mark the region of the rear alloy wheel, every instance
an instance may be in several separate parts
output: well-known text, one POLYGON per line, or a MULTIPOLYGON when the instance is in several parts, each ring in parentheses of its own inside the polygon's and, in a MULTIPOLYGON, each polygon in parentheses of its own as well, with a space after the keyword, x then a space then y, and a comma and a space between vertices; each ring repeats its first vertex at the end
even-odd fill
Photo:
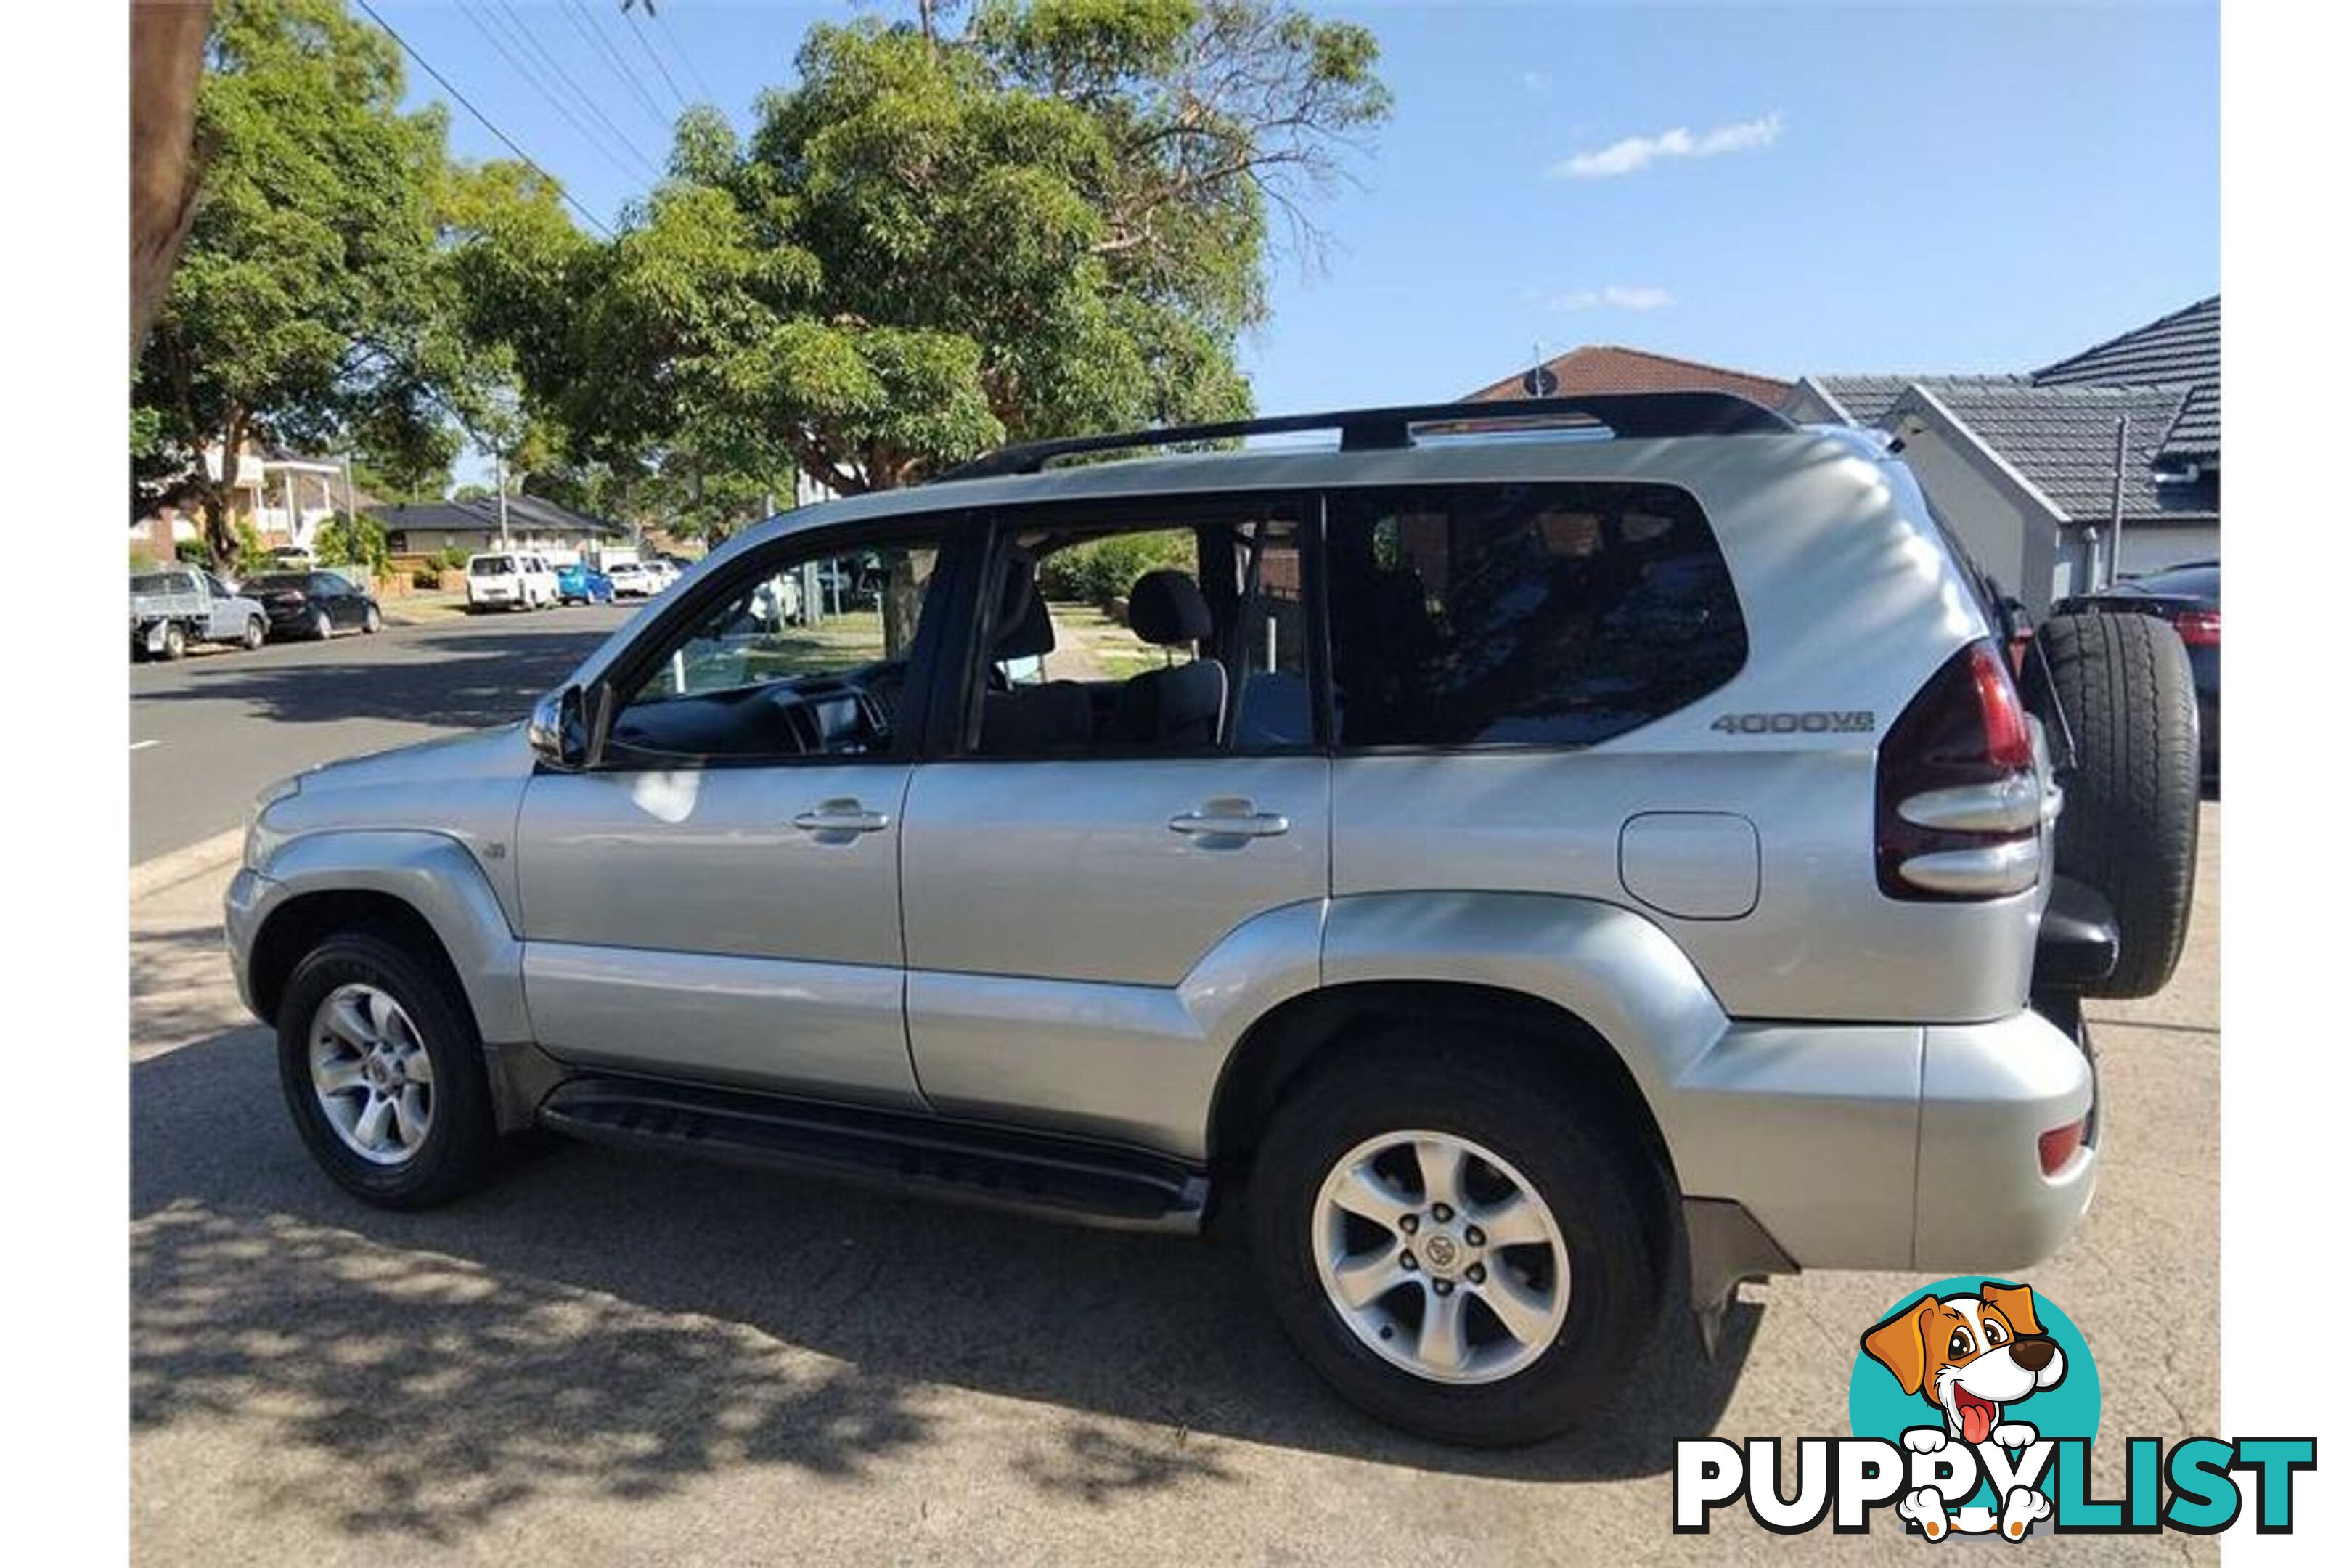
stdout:
POLYGON ((323 608, 317 611, 312 619, 311 629, 313 637, 319 640, 326 640, 331 637, 333 630, 331 614, 323 608))
POLYGON ((2197 863, 2201 758, 2195 689, 2186 651, 2172 626, 2149 616, 2095 613, 2052 616, 2038 628, 2024 661, 2021 693, 2029 710, 2042 721, 2053 756, 2061 765, 2064 801, 2055 831, 2055 869, 2104 893, 2115 914, 2120 940, 2116 963, 2109 975, 2084 987, 2091 996, 2142 998, 2164 987, 2176 966, 2189 921, 2197 863))
POLYGON ((161 651, 162 657, 167 660, 177 660, 184 657, 187 650, 187 640, 184 628, 175 623, 165 626, 163 631, 161 651))
POLYGON ((368 1201, 388 1207, 411 1208, 439 1205, 479 1184, 489 1170, 496 1141, 482 1050, 467 1008, 446 974, 420 963, 403 948, 373 934, 351 933, 331 938, 305 957, 288 982, 278 1014, 278 1052, 282 1091, 305 1142, 319 1163, 339 1184, 368 1201))
POLYGON ((246 625, 242 640, 244 647, 248 651, 257 650, 263 647, 267 638, 267 626, 260 617, 249 617, 246 625))
POLYGON ((1249 1196, 1254 1249, 1277 1317, 1301 1353, 1343 1396, 1384 1422, 1438 1441, 1499 1447, 1549 1438, 1599 1411, 1656 1322, 1664 1264, 1642 1215, 1667 1188, 1661 1173, 1564 1069, 1562 1044, 1515 1040, 1434 1023, 1342 1049, 1286 1094, 1259 1142, 1249 1196))
POLYGON ((382 619, 379 608, 372 604, 365 607, 362 626, 362 629, 364 635, 374 635, 382 629, 382 619))

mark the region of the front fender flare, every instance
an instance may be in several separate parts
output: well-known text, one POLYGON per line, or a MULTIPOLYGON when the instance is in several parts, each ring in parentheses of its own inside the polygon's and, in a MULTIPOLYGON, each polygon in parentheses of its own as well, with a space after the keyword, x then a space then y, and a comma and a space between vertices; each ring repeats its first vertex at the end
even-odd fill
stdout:
POLYGON ((482 867, 465 846, 450 836, 425 830, 348 829, 307 834, 279 844, 263 864, 242 874, 233 885, 227 916, 229 940, 241 986, 247 989, 252 953, 269 920, 295 900, 314 893, 374 893, 394 898, 415 910, 434 932, 451 962, 486 1043, 523 1042, 531 1037, 522 985, 521 945, 482 867))

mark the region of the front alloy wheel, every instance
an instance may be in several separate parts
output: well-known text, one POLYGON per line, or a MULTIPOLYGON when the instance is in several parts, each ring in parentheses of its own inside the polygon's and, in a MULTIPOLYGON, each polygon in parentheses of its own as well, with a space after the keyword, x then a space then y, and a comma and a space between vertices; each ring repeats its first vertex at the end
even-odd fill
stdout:
POLYGON ((310 1055, 311 1086, 328 1122, 348 1149, 373 1163, 396 1166, 415 1157, 430 1137, 434 1108, 432 1063, 415 1027, 396 999, 382 989, 362 982, 340 985, 319 1003, 311 1021, 310 1055))
POLYGON ((497 1135, 482 1047, 463 992, 444 962, 372 931, 332 934, 298 963, 278 1000, 278 1026, 281 1088, 298 1129, 317 1163, 340 1184, 369 1202, 390 1207, 418 1208, 445 1202, 479 1184, 489 1173, 497 1135))

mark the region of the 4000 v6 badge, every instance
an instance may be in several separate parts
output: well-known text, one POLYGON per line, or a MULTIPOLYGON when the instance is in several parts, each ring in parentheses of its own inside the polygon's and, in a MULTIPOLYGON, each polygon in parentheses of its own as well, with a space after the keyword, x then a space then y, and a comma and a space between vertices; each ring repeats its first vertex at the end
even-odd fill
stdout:
POLYGON ((1853 1436, 1798 1438, 1795 1494, 1782 1495, 1780 1440, 1688 1439, 1676 1444, 1673 1526, 1678 1533, 1706 1533, 1713 1510, 1743 1500, 1755 1521, 1778 1533, 1800 1533, 1829 1522, 1835 1533, 1866 1532, 1878 1511, 1891 1510, 1906 1531, 1937 1542, 1953 1534, 1995 1535, 2015 1543, 2046 1529, 2063 1533, 2220 1532, 2252 1508, 2258 1531, 2275 1534, 2294 1528, 2294 1474, 2316 1468, 2315 1437, 2181 1438, 2126 1437, 2122 1497, 2102 1500, 2090 1495, 2090 1450, 2100 1422, 2100 1387, 2090 1348, 2071 1319, 2028 1284, 1956 1277, 1913 1292, 1862 1334, 1849 1393, 1853 1436))

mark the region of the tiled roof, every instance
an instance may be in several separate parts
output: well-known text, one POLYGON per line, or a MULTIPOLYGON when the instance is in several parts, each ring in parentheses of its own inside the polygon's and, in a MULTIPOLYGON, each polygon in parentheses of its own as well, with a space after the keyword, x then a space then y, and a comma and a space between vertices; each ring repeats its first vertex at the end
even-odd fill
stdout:
POLYGON ((2042 385, 2168 385, 2192 390, 2160 450, 2167 460, 2218 458, 2221 436, 2221 302, 2218 294, 2034 372, 2033 380, 2042 385))
POLYGON ((1878 426, 1912 384, 1923 384, 1933 389, 1974 387, 2010 388, 2031 385, 2027 378, 2014 375, 1958 375, 1832 374, 1811 376, 1810 380, 1837 402, 1854 424, 1878 426))
MULTIPOLYGON (((2001 377, 1921 378, 1916 384, 2078 523, 2095 523, 2110 517, 2115 502, 2116 422, 2127 420, 2121 506, 2126 521, 2178 523, 2218 519, 2218 493, 2210 479, 2193 484, 2157 481, 2157 460, 2190 394, 2185 387, 2048 386, 2001 377)), ((1874 422, 1891 426, 1905 405, 1900 402, 1874 422)))
MULTIPOLYGON (((1790 390, 1790 384, 1766 376, 1614 345, 1584 345, 1544 363, 1559 382, 1555 395, 1569 396, 1611 393, 1661 391, 1722 391, 1744 396, 1767 407, 1776 406, 1790 390)), ((1527 396, 1522 371, 1468 395, 1464 401, 1496 401, 1527 396)))

